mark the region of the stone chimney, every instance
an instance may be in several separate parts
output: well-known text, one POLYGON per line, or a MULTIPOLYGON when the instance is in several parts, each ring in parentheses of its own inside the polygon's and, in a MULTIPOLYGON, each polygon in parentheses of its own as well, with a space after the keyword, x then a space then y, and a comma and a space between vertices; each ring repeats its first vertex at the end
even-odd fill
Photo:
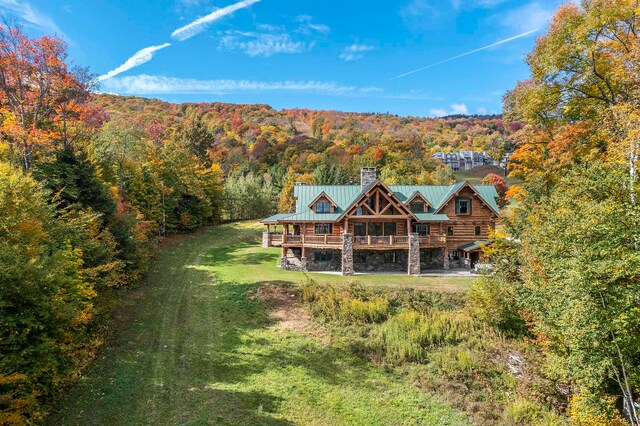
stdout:
POLYGON ((361 188, 362 190, 366 187, 377 180, 377 171, 376 167, 364 167, 362 168, 361 169, 361 188))

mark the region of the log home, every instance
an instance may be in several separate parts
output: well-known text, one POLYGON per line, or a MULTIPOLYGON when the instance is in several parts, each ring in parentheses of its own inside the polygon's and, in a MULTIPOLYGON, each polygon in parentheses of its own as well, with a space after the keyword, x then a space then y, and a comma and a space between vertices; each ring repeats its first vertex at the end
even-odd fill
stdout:
POLYGON ((494 229, 499 210, 496 200, 497 192, 493 186, 475 185, 465 181, 446 186, 402 185, 388 185, 376 178, 376 168, 369 167, 361 169, 361 185, 295 185, 296 212, 275 215, 262 221, 267 228, 263 235, 263 247, 281 247, 280 268, 301 271, 338 271, 345 275, 370 271, 405 271, 409 274, 418 274, 429 269, 448 269, 452 267, 472 267, 479 260, 482 245, 487 244, 488 233, 494 229))

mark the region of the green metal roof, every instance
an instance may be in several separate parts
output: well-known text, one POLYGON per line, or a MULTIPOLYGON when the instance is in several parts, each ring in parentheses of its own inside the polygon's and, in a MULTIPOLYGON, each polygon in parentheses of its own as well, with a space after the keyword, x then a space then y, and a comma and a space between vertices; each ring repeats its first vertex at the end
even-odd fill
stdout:
MULTIPOLYGON (((296 213, 286 215, 286 221, 334 221, 354 204, 358 198, 372 186, 376 184, 377 180, 362 191, 360 185, 299 185, 294 187, 294 195, 296 199, 296 213), (334 209, 334 213, 315 213, 307 206, 323 192, 339 206, 334 209)), ((413 213, 421 221, 449 221, 448 215, 435 213, 446 201, 468 182, 463 181, 450 185, 388 185, 400 202, 405 203, 418 192, 432 205, 426 213, 413 213)), ((496 202, 497 192, 494 186, 484 185, 471 185, 485 202, 498 214, 499 208, 496 202)))
POLYGON ((422 222, 430 222, 449 221, 449 217, 445 214, 423 213, 414 213, 415 216, 422 222))
POLYGON ((279 220, 284 219, 292 215, 291 213, 280 213, 272 216, 263 220, 262 219, 262 223, 277 223, 279 220))
POLYGON ((458 250, 467 251, 473 251, 489 244, 489 242, 487 241, 474 241, 476 242, 469 243, 458 247, 458 250))

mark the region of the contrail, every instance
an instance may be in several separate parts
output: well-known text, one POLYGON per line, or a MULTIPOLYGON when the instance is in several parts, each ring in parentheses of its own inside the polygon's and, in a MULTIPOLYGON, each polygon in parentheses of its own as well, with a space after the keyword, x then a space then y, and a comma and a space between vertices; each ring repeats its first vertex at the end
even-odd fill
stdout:
POLYGON ((169 43, 165 43, 161 45, 151 46, 142 49, 138 51, 122 64, 118 67, 98 77, 98 81, 102 81, 111 78, 121 73, 150 61, 153 57, 154 52, 172 45, 169 43))
POLYGON ((391 78, 391 80, 402 78, 415 73, 425 70, 429 68, 449 62, 475 53, 500 45, 520 38, 524 37, 539 31, 539 27, 538 29, 531 30, 496 42, 482 47, 477 49, 466 52, 444 60, 419 68, 399 75, 395 77, 391 78))
POLYGON ((171 37, 179 41, 183 41, 196 35, 203 31, 212 22, 234 12, 235 11, 249 6, 260 1, 261 0, 243 0, 215 11, 188 24, 175 30, 171 35, 171 37))

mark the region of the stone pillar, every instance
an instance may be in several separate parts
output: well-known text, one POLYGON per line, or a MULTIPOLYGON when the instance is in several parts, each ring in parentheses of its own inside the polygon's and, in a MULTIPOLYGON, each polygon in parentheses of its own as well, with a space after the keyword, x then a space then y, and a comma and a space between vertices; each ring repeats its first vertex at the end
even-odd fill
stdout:
POLYGON ((408 275, 417 275, 421 273, 420 262, 420 256, 419 237, 417 233, 408 233, 409 239, 408 262, 408 275))
POLYGON ((288 265, 287 258, 285 257, 281 257, 279 263, 280 268, 284 269, 288 269, 288 265))
POLYGON ((442 249, 443 251, 443 268, 446 270, 450 269, 450 264, 449 259, 448 250, 446 247, 442 249))
POLYGON ((269 236, 269 232, 263 232, 262 237, 262 247, 265 248, 269 247, 271 246, 269 236))
POLYGON ((301 265, 300 267, 302 272, 307 272, 307 258, 305 257, 301 257, 301 265))
POLYGON ((342 276, 349 276, 354 275, 353 254, 353 234, 345 233, 343 236, 342 259, 342 276))

